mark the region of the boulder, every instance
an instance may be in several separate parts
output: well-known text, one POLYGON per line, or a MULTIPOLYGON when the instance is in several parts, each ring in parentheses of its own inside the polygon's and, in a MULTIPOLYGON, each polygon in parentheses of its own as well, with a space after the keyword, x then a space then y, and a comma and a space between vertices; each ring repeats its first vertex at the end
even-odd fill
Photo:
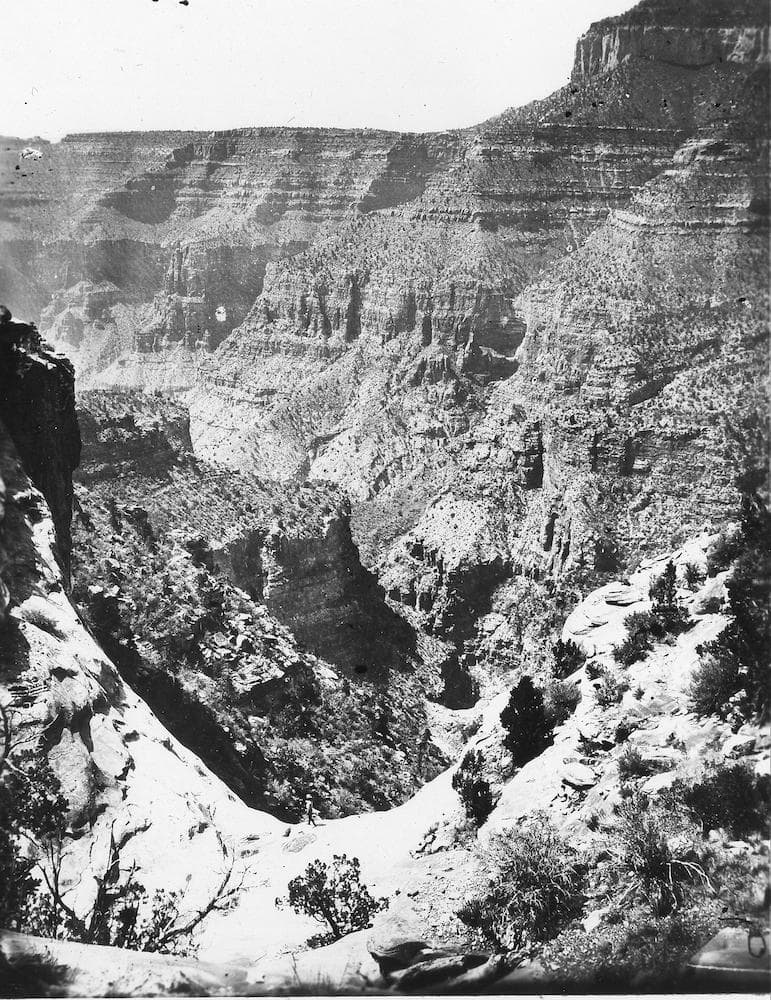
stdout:
POLYGON ((368 953, 365 945, 366 931, 358 931, 324 947, 280 954, 257 962, 249 971, 250 994, 315 995, 344 993, 357 995, 375 986, 382 987, 383 983, 378 965, 368 953))
POLYGON ((422 990, 426 988, 436 988, 438 985, 457 978, 469 970, 482 965, 488 961, 488 956, 479 954, 461 954, 417 963, 407 968, 391 974, 389 978, 392 987, 402 991, 422 990))
POLYGON ((542 965, 536 961, 530 960, 524 962, 497 980, 495 984, 495 990, 498 995, 512 995, 528 993, 543 993, 543 984, 548 981, 548 975, 542 965))
POLYGON ((744 756, 754 751, 756 743, 756 739, 754 735, 737 734, 728 738, 723 745, 723 750, 726 757, 739 758, 744 756))
POLYGON ((603 596, 606 604, 614 606, 629 606, 645 599, 645 596, 638 588, 630 586, 619 585, 606 590, 603 596))
POLYGON ((598 779, 592 768, 587 765, 576 762, 572 763, 568 763, 564 766, 562 774, 562 782, 570 787, 579 790, 587 789, 592 787, 596 784, 598 779))
POLYGON ((492 956, 485 962, 456 977, 443 985, 442 992, 450 993, 473 994, 479 991, 480 987, 487 986, 497 981, 511 966, 507 956, 497 954, 492 956))
POLYGON ((407 967, 420 952, 431 948, 423 935, 417 914, 409 906, 398 910, 389 910, 378 915, 366 941, 366 948, 378 964, 383 974, 407 967))

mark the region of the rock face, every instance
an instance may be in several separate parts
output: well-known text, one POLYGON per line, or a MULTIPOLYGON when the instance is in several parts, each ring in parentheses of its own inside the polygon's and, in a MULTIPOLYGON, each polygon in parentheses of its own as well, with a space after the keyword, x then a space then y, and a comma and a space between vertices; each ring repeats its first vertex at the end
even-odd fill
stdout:
POLYGON ((522 509, 510 524, 513 560, 529 572, 558 574, 582 564, 610 570, 660 537, 726 520, 735 504, 736 449, 753 448, 747 433, 759 408, 765 349, 767 230, 764 145, 717 137, 688 143, 675 156, 671 168, 642 188, 627 209, 617 211, 569 258, 523 292, 517 303, 528 329, 517 355, 518 372, 492 392, 487 414, 470 436, 476 444, 459 477, 467 490, 473 481, 484 495, 491 490, 490 473, 474 457, 496 450, 498 490, 507 490, 511 476, 520 477, 522 509), (526 471, 534 466, 544 469, 540 481, 526 471), (732 386, 746 387, 738 397, 732 386))
POLYGON ((768 26, 760 9, 750 2, 740 3, 712 2, 706 5, 693 0, 675 6, 663 0, 645 0, 627 14, 607 19, 594 25, 577 43, 573 81, 580 84, 590 78, 616 69, 624 60, 639 59, 675 65, 697 70, 725 62, 757 65, 768 61, 768 26), (683 31, 695 21, 699 23, 699 31, 683 31))
MULTIPOLYGON (((70 524, 72 505, 72 471, 78 464, 80 452, 80 436, 74 409, 74 373, 67 359, 40 349, 36 345, 32 351, 3 347, 0 362, 0 417, 20 456, 29 477, 45 498, 51 511, 56 531, 57 553, 66 582, 69 577, 71 547, 70 524)), ((38 334, 33 328, 10 322, 6 326, 24 327, 22 333, 34 341, 38 334)))

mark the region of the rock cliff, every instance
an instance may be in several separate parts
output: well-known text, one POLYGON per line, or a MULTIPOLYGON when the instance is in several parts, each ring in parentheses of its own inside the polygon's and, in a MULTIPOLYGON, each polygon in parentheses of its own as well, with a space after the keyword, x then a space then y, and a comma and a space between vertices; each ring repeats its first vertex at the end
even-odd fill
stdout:
POLYGON ((20 331, 13 339, 23 338, 29 345, 28 349, 20 349, 4 344, 0 348, 0 419, 20 456, 27 474, 44 496, 52 515, 56 533, 56 552, 66 583, 69 578, 71 547, 70 527, 72 504, 72 473, 79 461, 81 441, 74 408, 74 372, 67 358, 42 349, 36 329, 13 321, 9 318, 0 327, 0 333, 3 337, 15 327, 20 331))

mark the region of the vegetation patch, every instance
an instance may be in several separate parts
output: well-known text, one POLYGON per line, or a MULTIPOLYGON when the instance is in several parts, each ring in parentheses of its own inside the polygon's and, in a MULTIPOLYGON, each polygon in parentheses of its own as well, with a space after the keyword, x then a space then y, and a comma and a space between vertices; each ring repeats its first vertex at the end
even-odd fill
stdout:
POLYGON ((534 685, 530 676, 524 676, 512 690, 508 703, 501 713, 500 719, 505 731, 504 744, 511 754, 514 765, 519 768, 538 755, 551 743, 554 726, 548 717, 542 691, 534 685))
POLYGON ((688 784, 681 779, 674 783, 668 794, 673 798, 683 803, 699 821, 704 835, 713 830, 723 829, 733 838, 745 838, 755 834, 768 835, 771 813, 771 776, 767 774, 758 775, 749 764, 743 762, 730 765, 724 765, 712 768, 699 783, 688 784))
POLYGON ((582 911, 585 870, 577 854, 559 834, 544 813, 535 813, 517 827, 493 834, 482 858, 491 872, 492 886, 486 895, 467 901, 457 912, 459 919, 479 933, 483 941, 499 950, 515 950, 529 943, 547 940, 582 911))
POLYGON ((690 694, 694 710, 701 716, 716 715, 726 718, 734 716, 740 721, 748 719, 767 719, 771 710, 771 696, 768 653, 771 636, 771 514, 758 492, 745 492, 742 498, 741 528, 735 539, 738 549, 730 549, 735 558, 732 572, 727 582, 729 611, 733 618, 716 639, 700 648, 701 662, 693 676, 690 694))

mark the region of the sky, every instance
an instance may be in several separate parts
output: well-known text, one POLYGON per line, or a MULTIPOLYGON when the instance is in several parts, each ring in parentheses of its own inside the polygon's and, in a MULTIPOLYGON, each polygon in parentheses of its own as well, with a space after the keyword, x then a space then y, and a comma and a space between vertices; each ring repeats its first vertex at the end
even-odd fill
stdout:
POLYGON ((0 34, 3 44, 3 80, 0 92, 0 134, 55 139, 69 132, 159 129, 220 129, 254 125, 301 125, 384 128, 402 131, 427 131, 472 125, 508 108, 548 94, 568 80, 576 38, 595 20, 627 10, 635 0, 188 0, 187 6, 176 0, 0 0, 0 34))

